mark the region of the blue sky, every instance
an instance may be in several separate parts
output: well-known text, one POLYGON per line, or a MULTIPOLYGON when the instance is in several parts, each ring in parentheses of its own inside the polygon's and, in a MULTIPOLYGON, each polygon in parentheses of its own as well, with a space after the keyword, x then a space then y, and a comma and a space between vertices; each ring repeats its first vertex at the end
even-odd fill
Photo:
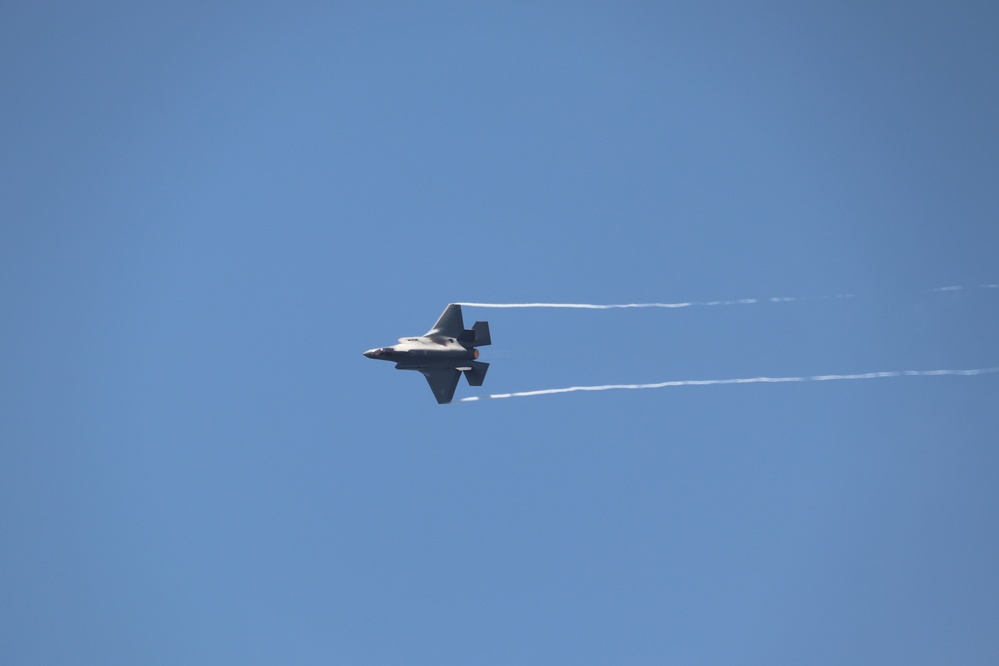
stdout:
POLYGON ((11 3, 0 10, 0 304, 0 405, 0 661, 12 664, 774 663, 992 663, 998 658, 999 375, 690 387, 552 395, 437 406, 422 377, 365 359, 360 352, 427 330, 448 302, 662 302, 801 297, 801 301, 661 310, 466 310, 466 321, 491 321, 490 371, 483 388, 458 387, 458 397, 581 385, 999 367, 999 289, 973 288, 999 282, 999 9, 992 3, 506 3, 489 7, 455 3, 11 3))

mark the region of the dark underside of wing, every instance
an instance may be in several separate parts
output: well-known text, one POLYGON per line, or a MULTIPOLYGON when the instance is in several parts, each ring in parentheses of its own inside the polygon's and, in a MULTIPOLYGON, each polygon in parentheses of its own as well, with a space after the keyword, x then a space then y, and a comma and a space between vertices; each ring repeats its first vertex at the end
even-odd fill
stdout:
POLYGON ((459 337, 462 333, 464 329, 463 319, 461 305, 457 304, 449 304, 431 330, 426 334, 429 336, 441 336, 453 338, 459 337))
POLYGON ((442 404, 451 402, 461 375, 459 370, 451 368, 445 369, 419 370, 426 378, 438 402, 442 404))

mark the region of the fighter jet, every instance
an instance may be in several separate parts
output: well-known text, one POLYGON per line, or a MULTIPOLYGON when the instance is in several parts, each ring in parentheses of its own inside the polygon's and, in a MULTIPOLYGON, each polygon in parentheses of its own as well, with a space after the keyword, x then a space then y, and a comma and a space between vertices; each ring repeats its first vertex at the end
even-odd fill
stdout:
POLYGON ((461 375, 463 372, 470 386, 482 386, 489 364, 475 360, 480 356, 477 347, 491 344, 488 322, 476 322, 471 329, 464 329, 461 304, 449 304, 432 329, 420 337, 401 338, 397 345, 364 351, 364 357, 395 362, 397 369, 420 371, 426 378, 439 404, 450 403, 461 375))

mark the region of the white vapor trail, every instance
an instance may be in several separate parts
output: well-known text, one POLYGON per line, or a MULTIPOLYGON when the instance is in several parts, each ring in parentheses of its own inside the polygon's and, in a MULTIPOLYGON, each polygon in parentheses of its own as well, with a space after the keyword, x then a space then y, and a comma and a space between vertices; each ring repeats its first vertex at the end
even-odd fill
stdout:
POLYGON ((764 383, 775 383, 870 379, 900 377, 918 377, 947 375, 972 376, 999 372, 999 367, 992 368, 959 370, 915 370, 874 372, 858 374, 802 376, 792 377, 764 377, 697 380, 680 380, 646 384, 620 384, 589 386, 578 386, 563 388, 496 394, 463 398, 459 402, 470 402, 488 399, 498 399, 516 397, 526 397, 583 391, 656 389, 670 387, 764 383))
MULTIPOLYGON (((463 306, 487 308, 552 308, 597 309, 658 308, 682 308, 694 306, 711 306, 753 304, 768 302, 786 302, 810 300, 818 300, 813 297, 773 297, 764 299, 750 298, 720 301, 695 302, 655 303, 604 304, 570 303, 485 303, 463 302, 457 304, 463 306)), ((842 299, 856 297, 852 294, 843 294, 832 297, 818 297, 824 299, 833 298, 842 299)))
MULTIPOLYGON (((701 301, 662 303, 595 304, 583 303, 487 303, 465 302, 457 303, 464 306, 487 308, 560 308, 604 310, 609 309, 650 308, 682 308, 696 306, 718 306, 741 305, 764 303, 776 303, 823 300, 856 298, 858 294, 838 294, 834 296, 748 298, 729 300, 701 301)), ((999 284, 984 284, 973 286, 947 286, 931 289, 932 292, 944 292, 980 289, 999 289, 999 284)))
POLYGON ((984 284, 982 285, 972 286, 968 287, 964 286, 950 286, 940 287, 932 289, 933 292, 940 292, 959 291, 975 289, 999 289, 999 284, 984 284))

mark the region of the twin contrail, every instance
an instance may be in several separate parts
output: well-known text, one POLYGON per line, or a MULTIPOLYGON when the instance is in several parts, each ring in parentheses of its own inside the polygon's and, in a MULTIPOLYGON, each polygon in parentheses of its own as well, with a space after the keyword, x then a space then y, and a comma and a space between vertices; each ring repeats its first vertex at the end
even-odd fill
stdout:
MULTIPOLYGON (((682 308, 698 306, 716 306, 745 305, 763 303, 776 303, 856 298, 858 294, 838 294, 833 296, 748 298, 730 300, 698 301, 663 303, 594 304, 584 303, 545 303, 541 302, 527 303, 489 303, 463 302, 457 304, 470 307, 495 308, 560 308, 605 310, 606 309, 655 308, 682 308)), ((999 289, 999 284, 984 284, 973 286, 948 286, 935 288, 929 291, 938 292, 960 291, 978 289, 999 289)))
MULTIPOLYGON (((811 382, 845 380, 857 380, 902 377, 921 377, 946 375, 967 376, 987 374, 999 372, 999 367, 962 370, 914 370, 873 372, 869 373, 779 377, 763 377, 697 380, 678 380, 644 384, 618 384, 583 386, 504 393, 463 398, 459 402, 471 402, 480 400, 538 396, 583 391, 634 390, 674 387, 766 383, 811 382)), ((487 303, 463 302, 458 305, 487 308, 566 308, 599 310, 637 308, 682 308, 698 306, 721 306, 856 298, 857 294, 840 294, 833 296, 750 298, 731 300, 654 303, 604 304, 576 303, 487 303)), ((931 289, 930 292, 948 292, 981 289, 999 289, 999 284, 984 284, 971 286, 947 286, 931 289)))
POLYGON ((968 376, 979 375, 999 372, 999 367, 978 369, 958 370, 916 370, 875 372, 855 374, 778 377, 764 377, 697 380, 681 380, 644 384, 619 384, 588 386, 577 386, 562 388, 495 394, 484 396, 463 398, 459 402, 470 402, 488 399, 497 399, 517 397, 526 397, 583 391, 627 390, 654 389, 671 387, 739 384, 801 382, 820 381, 855 380, 900 377, 919 377, 949 375, 968 376))

